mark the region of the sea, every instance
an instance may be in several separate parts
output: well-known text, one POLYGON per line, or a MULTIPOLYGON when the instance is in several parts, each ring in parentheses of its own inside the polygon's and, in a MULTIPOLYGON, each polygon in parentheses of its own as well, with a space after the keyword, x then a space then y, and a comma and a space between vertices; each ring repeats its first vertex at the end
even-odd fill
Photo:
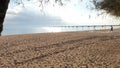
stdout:
MULTIPOLYGON (((26 34, 39 33, 52 33, 65 32, 79 31, 88 31, 92 30, 90 31, 97 30, 103 30, 107 29, 110 30, 111 28, 111 26, 95 26, 97 27, 89 26, 39 26, 41 27, 38 26, 34 27, 36 26, 32 27, 21 27, 23 26, 19 27, 15 26, 17 27, 4 27, 4 29, 2 33, 3 36, 10 35, 22 34, 26 34)), ((120 26, 113 26, 113 29, 120 28, 120 26)))

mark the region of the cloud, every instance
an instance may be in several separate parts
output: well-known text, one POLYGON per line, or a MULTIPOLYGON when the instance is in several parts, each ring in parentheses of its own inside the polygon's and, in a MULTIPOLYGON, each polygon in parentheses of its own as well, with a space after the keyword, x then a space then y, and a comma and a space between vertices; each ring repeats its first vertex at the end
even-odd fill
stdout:
POLYGON ((109 21, 110 23, 110 17, 107 16, 107 17, 103 19, 104 15, 103 16, 99 16, 98 18, 97 13, 96 11, 93 11, 87 8, 87 6, 93 6, 89 1, 91 0, 85 0, 81 2, 78 0, 72 0, 69 2, 64 2, 67 4, 63 6, 57 5, 59 4, 54 4, 55 3, 51 0, 50 1, 50 3, 44 5, 43 10, 43 12, 40 11, 42 7, 39 7, 39 2, 36 1, 38 0, 31 0, 30 2, 26 2, 25 0, 24 5, 25 7, 21 6, 23 5, 17 6, 8 10, 8 18, 7 20, 12 23, 15 23, 20 25, 21 24, 28 25, 26 24, 30 25, 30 24, 32 25, 48 26, 51 25, 66 25, 64 24, 73 25, 83 25, 102 24, 102 22, 107 22, 104 24, 108 24, 109 21), (100 24, 98 21, 96 20, 100 20, 100 24), (55 5, 54 7, 53 4, 55 5), (29 24, 27 23, 31 23, 29 24))
POLYGON ((17 34, 32 33, 36 33, 37 30, 38 34, 40 32, 45 32, 45 29, 42 29, 42 27, 53 26, 62 25, 66 24, 60 19, 62 18, 55 16, 51 16, 47 14, 45 14, 41 12, 38 10, 36 10, 28 8, 18 7, 12 8, 10 7, 7 12, 7 13, 4 24, 4 30, 3 34, 6 35, 13 34, 17 34))
POLYGON ((63 22, 59 17, 55 17, 44 14, 40 14, 39 12, 41 11, 34 12, 36 11, 32 12, 34 11, 25 10, 27 9, 22 9, 22 11, 18 13, 12 12, 14 11, 9 11, 9 9, 6 17, 6 21, 5 21, 7 25, 9 22, 10 22, 17 25, 27 26, 34 25, 44 26, 57 25, 62 25, 63 23, 63 22))

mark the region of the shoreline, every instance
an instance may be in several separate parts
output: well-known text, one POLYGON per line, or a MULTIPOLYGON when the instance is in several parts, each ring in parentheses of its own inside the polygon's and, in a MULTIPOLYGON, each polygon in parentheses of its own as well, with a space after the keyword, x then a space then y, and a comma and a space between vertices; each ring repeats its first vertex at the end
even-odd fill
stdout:
MULTIPOLYGON (((55 32, 49 32, 37 33, 25 33, 21 34, 23 33, 19 34, 6 34, 1 36, 3 37, 4 36, 8 36, 19 35, 23 35, 36 34, 45 34, 49 33, 47 34, 52 33, 65 33, 78 32, 90 32, 103 31, 108 31, 108 32, 112 30, 108 29, 104 29, 98 30, 100 29, 96 30, 89 30, 77 31, 67 31, 55 32)), ((116 28, 112 31, 120 29, 118 28, 116 28)))
MULTIPOLYGON (((30 34, 34 34, 38 33, 36 34, 47 33, 56 33, 69 32, 78 32, 91 31, 105 31, 103 30, 107 31, 105 30, 110 30, 110 28, 108 29, 109 28, 105 29, 92 29, 88 30, 90 29, 85 30, 87 29, 83 30, 70 30, 72 31, 64 30, 66 31, 63 30, 59 32, 54 31, 48 32, 50 31, 46 32, 40 32, 36 33, 38 32, 33 33, 35 32, 31 33, 19 33, 17 34, 18 33, 10 34, 12 33, 8 34, 5 34, 3 31, 3 36, 15 35, 19 35, 30 34)), ((114 28, 114 30, 118 29, 120 28, 114 28)))

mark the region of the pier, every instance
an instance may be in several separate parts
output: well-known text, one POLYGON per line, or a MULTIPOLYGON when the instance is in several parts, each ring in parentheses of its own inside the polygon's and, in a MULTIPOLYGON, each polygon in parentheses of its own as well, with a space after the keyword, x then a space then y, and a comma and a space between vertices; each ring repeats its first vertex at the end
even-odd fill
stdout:
POLYGON ((82 25, 78 26, 52 26, 54 29, 54 27, 67 29, 79 29, 83 31, 84 30, 101 30, 110 29, 111 31, 116 28, 120 28, 120 25, 82 25))

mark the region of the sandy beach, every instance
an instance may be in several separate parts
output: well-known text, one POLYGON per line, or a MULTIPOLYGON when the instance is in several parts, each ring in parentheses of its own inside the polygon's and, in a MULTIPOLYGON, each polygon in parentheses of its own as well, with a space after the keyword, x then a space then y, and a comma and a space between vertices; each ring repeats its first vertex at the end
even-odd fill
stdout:
POLYGON ((50 33, 34 34, 18 35, 4 36, 0 37, 0 68, 120 68, 120 29, 117 29, 113 31, 106 30, 102 31, 92 31, 74 32, 50 33))

